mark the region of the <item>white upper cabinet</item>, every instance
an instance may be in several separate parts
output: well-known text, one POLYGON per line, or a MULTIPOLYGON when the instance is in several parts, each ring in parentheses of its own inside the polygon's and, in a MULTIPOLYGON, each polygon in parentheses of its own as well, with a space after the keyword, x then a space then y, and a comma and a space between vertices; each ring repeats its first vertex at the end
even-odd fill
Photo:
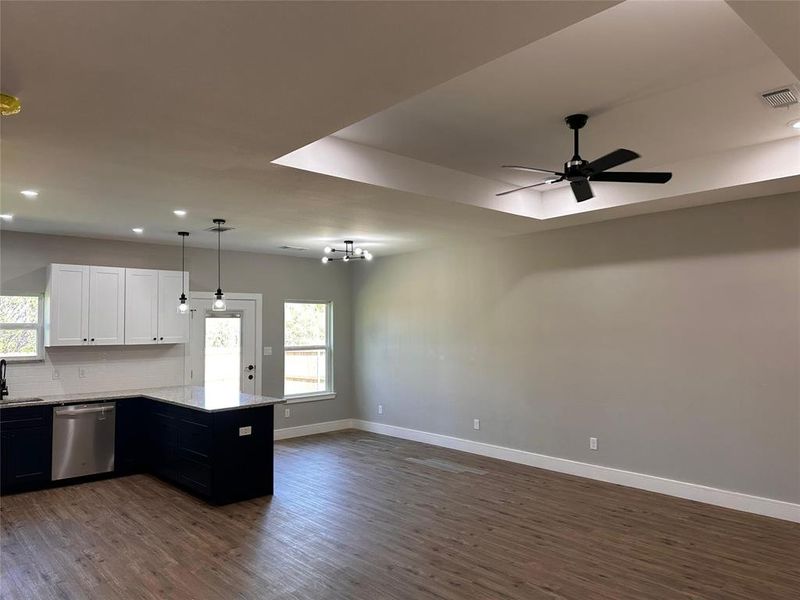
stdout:
POLYGON ((188 343, 189 319, 189 314, 181 314, 177 311, 181 293, 188 288, 188 273, 179 271, 158 271, 158 343, 188 343))
POLYGON ((90 284, 90 267, 79 265, 51 264, 48 268, 48 280, 45 298, 45 346, 67 346, 84 345, 89 343, 89 306, 90 284))
POLYGON ((125 282, 125 268, 91 266, 90 271, 89 302, 89 344, 101 345, 124 344, 125 282))
POLYGON ((184 282, 188 282, 188 274, 178 271, 161 271, 145 269, 126 269, 125 328, 125 344, 158 344, 186 343, 188 336, 188 315, 180 315, 177 310, 179 296, 184 288, 184 282))
POLYGON ((159 295, 158 291, 159 277, 159 271, 146 269, 126 269, 125 318, 125 344, 150 344, 157 343, 158 331, 158 307, 159 295))
POLYGON ((180 315, 177 310, 179 296, 188 284, 188 272, 75 265, 53 264, 48 267, 48 280, 45 298, 45 347, 57 346, 129 344, 184 343, 188 341, 188 315, 180 315))

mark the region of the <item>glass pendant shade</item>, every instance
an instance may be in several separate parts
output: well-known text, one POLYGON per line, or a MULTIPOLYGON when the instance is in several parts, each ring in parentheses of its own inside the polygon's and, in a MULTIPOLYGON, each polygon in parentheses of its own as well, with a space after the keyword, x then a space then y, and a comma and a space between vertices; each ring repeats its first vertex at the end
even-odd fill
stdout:
POLYGON ((215 298, 212 304, 212 310, 217 312, 226 310, 226 304, 224 294, 219 288, 215 294, 215 298))

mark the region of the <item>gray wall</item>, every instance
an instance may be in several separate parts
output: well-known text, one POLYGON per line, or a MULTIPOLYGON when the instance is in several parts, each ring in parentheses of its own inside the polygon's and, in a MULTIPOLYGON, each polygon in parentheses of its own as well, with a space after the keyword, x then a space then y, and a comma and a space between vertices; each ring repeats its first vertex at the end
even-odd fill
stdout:
POLYGON ((466 247, 386 258, 354 276, 357 417, 365 419, 789 501, 800 502, 800 193, 649 215, 481 243, 466 247), (599 451, 588 450, 588 437, 599 437, 599 451), (472 418, 481 418, 481 431, 472 430, 472 418), (377 404, 384 404, 384 416, 377 415, 377 404))
MULTIPOLYGON (((262 359, 262 386, 264 395, 282 396, 283 390, 283 300, 300 299, 334 301, 336 399, 291 405, 292 417, 284 420, 282 407, 276 410, 276 427, 280 428, 351 417, 353 409, 351 289, 350 275, 346 270, 326 267, 317 260, 262 254, 223 251, 223 287, 227 292, 258 293, 263 294, 263 345, 273 347, 273 355, 262 359)), ((73 237, 41 235, 4 231, 0 237, 0 291, 43 292, 46 284, 46 265, 52 262, 158 269, 180 269, 180 247, 73 237)), ((190 272, 190 288, 194 291, 214 291, 217 286, 216 251, 187 248, 187 268, 190 272)))

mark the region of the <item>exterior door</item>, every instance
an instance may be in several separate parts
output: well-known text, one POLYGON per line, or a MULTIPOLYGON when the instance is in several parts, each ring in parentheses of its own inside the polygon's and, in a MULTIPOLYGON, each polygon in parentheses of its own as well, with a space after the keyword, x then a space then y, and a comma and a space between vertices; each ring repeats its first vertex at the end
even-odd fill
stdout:
POLYGON ((261 320, 256 318, 257 301, 249 299, 226 299, 227 309, 224 313, 211 311, 212 298, 197 298, 193 296, 190 303, 191 327, 188 362, 189 366, 189 380, 192 385, 201 385, 214 392, 224 394, 240 391, 251 394, 261 394, 257 360, 257 329, 261 320))

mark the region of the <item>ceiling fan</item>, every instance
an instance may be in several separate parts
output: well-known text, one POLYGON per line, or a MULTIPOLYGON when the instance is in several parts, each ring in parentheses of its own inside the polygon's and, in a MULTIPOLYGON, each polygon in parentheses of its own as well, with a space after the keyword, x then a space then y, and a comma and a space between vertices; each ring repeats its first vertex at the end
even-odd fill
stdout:
POLYGON ((565 122, 574 132, 574 155, 564 166, 563 172, 516 165, 503 165, 504 168, 547 174, 554 176, 542 182, 517 188, 496 194, 501 196, 536 187, 568 180, 578 203, 594 197, 589 181, 661 184, 668 182, 673 174, 668 172, 606 172, 610 169, 638 158, 639 154, 627 149, 619 149, 591 162, 582 159, 579 154, 579 130, 587 124, 588 116, 584 114, 574 114, 566 117, 565 122))

